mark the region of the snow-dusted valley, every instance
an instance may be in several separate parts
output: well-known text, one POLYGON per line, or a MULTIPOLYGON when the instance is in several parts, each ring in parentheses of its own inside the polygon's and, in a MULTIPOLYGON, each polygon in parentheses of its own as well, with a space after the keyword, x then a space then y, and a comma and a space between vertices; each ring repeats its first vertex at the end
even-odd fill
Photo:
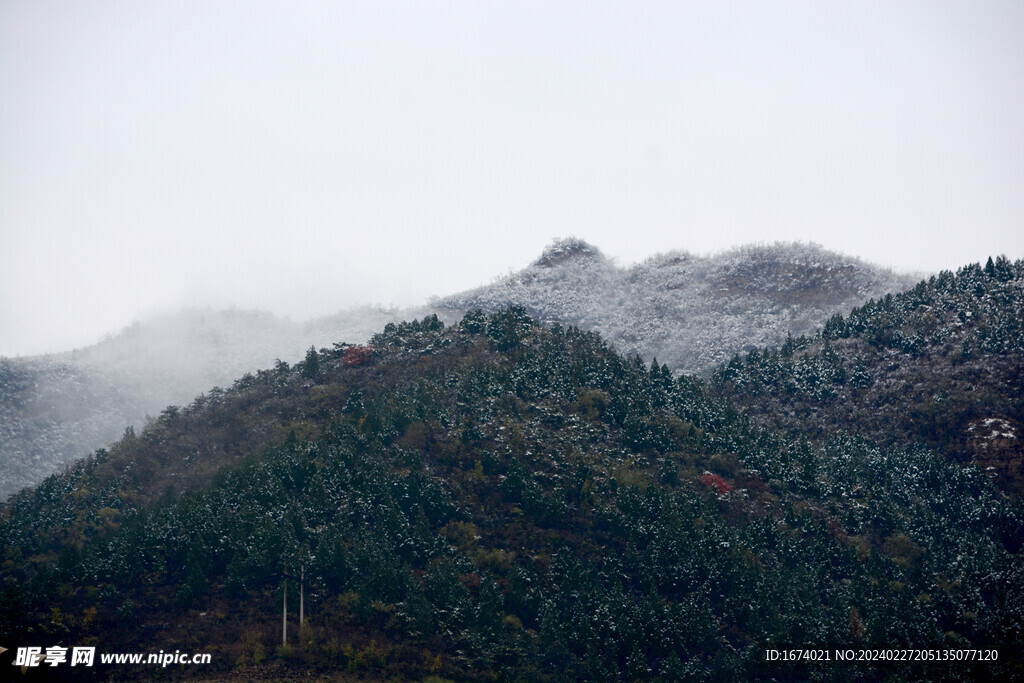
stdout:
POLYGON ((310 346, 329 348, 336 342, 362 343, 390 321, 417 318, 432 312, 448 323, 475 308, 492 312, 510 304, 521 304, 540 320, 598 331, 622 353, 657 359, 677 372, 707 374, 736 353, 815 331, 830 317, 867 300, 910 287, 915 279, 810 245, 745 246, 710 258, 680 251, 656 255, 630 268, 618 267, 593 246, 577 239, 557 240, 530 266, 487 286, 431 301, 431 305, 416 309, 363 307, 300 324, 265 312, 237 310, 190 310, 133 325, 95 346, 57 355, 0 360, 0 499, 25 486, 34 484, 69 460, 80 458, 120 437, 129 426, 139 430, 170 405, 182 405, 217 386, 226 387, 245 374, 299 360, 310 346))

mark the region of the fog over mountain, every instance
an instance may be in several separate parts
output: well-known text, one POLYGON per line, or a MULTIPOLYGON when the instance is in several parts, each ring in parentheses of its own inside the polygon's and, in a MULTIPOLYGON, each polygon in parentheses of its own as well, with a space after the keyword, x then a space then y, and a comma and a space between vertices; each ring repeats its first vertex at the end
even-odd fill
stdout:
POLYGON ((705 254, 756 241, 816 241, 879 264, 933 273, 1002 253, 1024 258, 1024 137, 1019 133, 1024 114, 1024 4, 1005 0, 977 3, 744 3, 743 11, 719 2, 588 3, 474 3, 439 7, 411 2, 86 3, 43 0, 0 3, 0 355, 50 354, 85 345, 154 312, 190 305, 267 310, 299 320, 362 304, 420 305, 425 297, 467 290, 534 259, 551 237, 575 229, 626 265, 679 247, 705 254))
POLYGON ((84 456, 120 436, 129 427, 140 429, 169 405, 182 405, 216 386, 228 386, 243 375, 274 366, 277 361, 294 362, 312 345, 323 348, 341 340, 363 341, 400 313, 394 309, 366 307, 347 311, 299 324, 266 312, 247 310, 186 310, 129 326, 118 334, 87 348, 52 355, 0 360, 0 497, 37 482, 63 462, 84 456))
POLYGON ((216 386, 228 386, 242 375, 300 359, 309 347, 329 348, 336 342, 362 343, 390 321, 415 318, 434 311, 444 321, 458 320, 468 309, 496 310, 509 304, 522 304, 542 320, 599 331, 621 352, 656 358, 674 371, 705 374, 738 352, 816 330, 831 316, 878 295, 907 288, 914 279, 812 245, 788 244, 745 246, 709 258, 680 251, 656 255, 630 268, 619 268, 596 247, 578 239, 556 240, 531 266, 477 289, 433 300, 429 306, 414 309, 363 307, 300 323, 259 311, 192 309, 135 324, 93 346, 61 354, 0 360, 0 496, 4 497, 52 472, 60 463, 83 456, 119 437, 130 425, 139 428, 170 405, 181 405, 216 386))

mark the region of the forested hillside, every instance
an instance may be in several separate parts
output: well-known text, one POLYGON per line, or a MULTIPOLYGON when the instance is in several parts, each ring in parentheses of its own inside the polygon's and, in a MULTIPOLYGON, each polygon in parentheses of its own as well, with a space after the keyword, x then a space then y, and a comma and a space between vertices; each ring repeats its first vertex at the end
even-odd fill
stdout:
POLYGON ((812 245, 746 246, 707 259, 682 252, 657 255, 629 269, 620 268, 587 243, 573 239, 554 242, 533 265, 494 284, 434 301, 427 307, 402 310, 372 307, 350 309, 301 324, 260 311, 224 310, 189 310, 135 324, 96 345, 66 353, 32 358, 0 359, 0 500, 24 486, 36 484, 63 464, 109 444, 129 427, 139 430, 168 405, 180 405, 216 386, 226 386, 245 373, 272 366, 277 359, 295 363, 309 345, 326 346, 339 339, 362 343, 390 320, 418 318, 433 313, 446 322, 458 321, 469 309, 495 311, 514 303, 524 305, 539 319, 601 332, 620 352, 660 359, 673 371, 708 373, 738 352, 782 341, 788 335, 812 334, 833 314, 914 283, 908 278, 812 245))
MULTIPOLYGON (((166 410, 153 425, 7 501, 0 519, 1 576, 0 639, 6 646, 97 643, 109 651, 175 650, 212 653, 209 668, 165 670, 166 675, 268 680, 342 672, 357 678, 491 680, 739 680, 770 678, 981 680, 1022 676, 1024 522, 1018 499, 1003 496, 981 470, 919 446, 885 448, 846 434, 809 440, 748 421, 701 381, 612 351, 597 334, 559 326, 541 327, 519 307, 487 315, 474 311, 450 327, 435 318, 387 326, 368 346, 337 345, 241 379, 230 389, 206 394, 185 408, 166 410), (998 648, 998 661, 765 662, 766 647, 998 648), (304 576, 306 626, 280 647, 283 575, 304 576)), ((150 678, 152 669, 91 669, 98 676, 150 678)), ((293 610, 298 581, 292 577, 287 593, 293 610)))
POLYGON ((863 435, 883 446, 903 446, 919 442, 959 462, 974 462, 1010 491, 1024 492, 1024 308, 1024 262, 1001 258, 933 276, 905 293, 885 296, 831 319, 816 336, 791 339, 776 349, 738 356, 715 373, 714 382, 720 395, 729 397, 757 422, 823 442, 838 429, 863 435))

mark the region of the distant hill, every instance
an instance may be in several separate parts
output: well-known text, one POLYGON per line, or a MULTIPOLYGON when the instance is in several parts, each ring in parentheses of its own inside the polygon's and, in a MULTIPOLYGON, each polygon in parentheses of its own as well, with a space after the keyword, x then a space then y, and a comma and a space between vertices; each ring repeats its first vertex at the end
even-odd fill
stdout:
POLYGON ((436 310, 458 314, 477 308, 490 312, 511 304, 523 305, 541 321, 554 321, 600 332, 618 351, 664 362, 674 371, 706 375, 736 353, 813 332, 835 313, 843 313, 868 299, 911 287, 917 280, 810 244, 751 245, 706 258, 680 251, 657 255, 629 268, 618 267, 593 246, 576 239, 555 241, 532 265, 493 284, 433 301, 436 310))
POLYGON ((839 429, 864 436, 884 446, 904 446, 919 442, 960 462, 973 462, 988 471, 1006 489, 1024 493, 1024 261, 1011 262, 1002 257, 929 278, 908 291, 868 302, 844 316, 836 314, 816 336, 793 338, 772 349, 759 349, 733 359, 714 374, 714 386, 759 423, 821 441, 831 438, 839 429))
POLYGON ((289 362, 300 359, 311 345, 321 347, 342 341, 361 342, 399 314, 394 309, 368 308, 354 309, 304 323, 296 323, 264 312, 241 310, 188 310, 135 324, 96 345, 65 353, 35 357, 0 359, 0 500, 24 486, 35 484, 66 461, 81 458, 119 438, 130 425, 138 430, 170 405, 182 405, 217 386, 228 386, 245 374, 273 366, 278 359, 289 362))

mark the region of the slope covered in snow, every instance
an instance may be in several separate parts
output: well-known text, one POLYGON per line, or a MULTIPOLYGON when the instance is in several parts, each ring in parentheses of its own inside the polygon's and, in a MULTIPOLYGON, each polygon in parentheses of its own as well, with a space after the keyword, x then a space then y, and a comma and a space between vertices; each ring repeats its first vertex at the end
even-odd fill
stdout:
POLYGON ((510 304, 523 305, 540 319, 599 331, 622 352, 657 359, 674 370, 705 375, 738 352, 781 342, 789 335, 811 334, 835 313, 843 313, 870 298, 906 289, 917 280, 810 244, 751 245, 706 258, 682 251, 659 254, 628 268, 617 267, 595 247, 575 238, 557 241, 532 265, 495 283, 434 301, 436 307, 450 316, 476 308, 491 311, 510 304))

